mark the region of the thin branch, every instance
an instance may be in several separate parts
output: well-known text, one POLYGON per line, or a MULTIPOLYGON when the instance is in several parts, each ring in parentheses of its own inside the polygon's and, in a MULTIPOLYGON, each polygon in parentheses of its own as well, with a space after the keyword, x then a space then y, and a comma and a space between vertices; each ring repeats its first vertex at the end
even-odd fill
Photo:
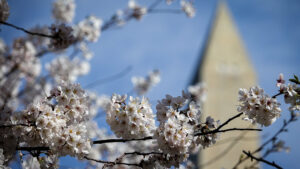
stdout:
POLYGON ((132 66, 129 66, 125 68, 125 69, 118 73, 114 75, 104 78, 96 80, 95 81, 88 84, 84 86, 84 88, 89 89, 101 84, 106 83, 104 82, 109 82, 120 78, 124 76, 132 70, 132 66))
POLYGON ((281 92, 279 93, 278 93, 272 96, 272 98, 276 98, 276 97, 281 95, 285 93, 281 92))
POLYGON ((32 35, 45 37, 50 38, 55 38, 54 36, 50 35, 48 35, 40 33, 32 32, 25 29, 21 27, 14 25, 10 23, 8 23, 4 21, 0 21, 1 24, 14 28, 18 30, 20 30, 28 34, 32 35))
POLYGON ((93 144, 100 144, 109 143, 124 142, 122 143, 133 141, 139 141, 150 140, 154 138, 151 136, 149 136, 147 137, 136 139, 113 139, 99 140, 93 141, 93 144))
POLYGON ((0 128, 8 128, 12 127, 23 126, 28 127, 35 126, 35 124, 8 124, 6 125, 0 125, 0 128))
POLYGON ((84 158, 87 160, 88 160, 100 163, 114 165, 121 165, 134 166, 141 167, 141 164, 131 163, 116 162, 109 161, 99 160, 93 159, 85 156, 84 158))
POLYGON ((124 153, 124 155, 137 155, 146 156, 155 154, 158 155, 163 155, 163 153, 159 152, 150 152, 146 153, 138 152, 127 152, 129 153, 124 153))
POLYGON ((148 12, 152 10, 162 2, 162 0, 157 0, 151 4, 148 9, 148 12))
MULTIPOLYGON (((291 111, 291 115, 289 120, 288 121, 284 120, 284 122, 282 126, 271 138, 266 141, 258 148, 252 152, 250 153, 253 154, 254 154, 261 151, 265 146, 277 138, 281 133, 286 131, 287 126, 292 122, 296 121, 297 120, 296 115, 292 112, 291 111)), ((233 168, 233 169, 237 169, 238 166, 248 159, 250 158, 248 157, 244 157, 246 158, 241 159, 237 162, 233 168)))
POLYGON ((225 126, 226 125, 231 121, 239 117, 244 113, 242 112, 230 118, 218 127, 216 130, 218 130, 225 126))
MULTIPOLYGON (((106 21, 101 28, 101 30, 102 32, 109 29, 110 28, 116 25, 117 23, 117 21, 114 14, 110 19, 111 20, 106 21)), ((147 12, 150 13, 152 12, 157 5, 163 1, 161 0, 157 0, 151 4, 147 9, 148 9, 147 12)), ((132 14, 130 15, 128 15, 125 19, 126 23, 127 22, 134 18, 134 15, 132 14)))
POLYGON ((247 157, 251 158, 252 161, 253 159, 259 162, 262 162, 269 165, 274 167, 278 169, 284 169, 278 165, 273 161, 272 162, 265 160, 266 159, 256 157, 251 154, 249 150, 249 152, 247 152, 244 150, 243 149, 243 153, 247 155, 247 157))
POLYGON ((17 147, 16 150, 31 151, 35 150, 42 151, 47 151, 51 149, 48 147, 17 147))
MULTIPOLYGON (((221 159, 225 157, 225 155, 231 151, 233 147, 234 148, 237 144, 237 142, 241 140, 247 133, 248 132, 242 132, 239 136, 226 147, 226 149, 221 152, 205 163, 202 164, 198 167, 202 168, 206 168, 210 165, 221 159)), ((219 143, 218 141, 214 147, 219 143)))
POLYGON ((205 132, 195 133, 194 136, 206 135, 208 134, 221 133, 231 131, 262 131, 262 129, 246 128, 231 128, 222 130, 216 129, 211 131, 205 132))
POLYGON ((150 13, 168 13, 177 14, 181 14, 182 12, 182 10, 178 9, 154 9, 150 11, 147 12, 150 13))
POLYGON ((217 133, 221 132, 234 131, 262 131, 261 129, 245 128, 232 128, 223 130, 219 130, 233 120, 239 117, 244 113, 242 112, 230 118, 222 124, 217 128, 214 130, 206 132, 203 132, 195 133, 194 136, 204 135, 217 133))

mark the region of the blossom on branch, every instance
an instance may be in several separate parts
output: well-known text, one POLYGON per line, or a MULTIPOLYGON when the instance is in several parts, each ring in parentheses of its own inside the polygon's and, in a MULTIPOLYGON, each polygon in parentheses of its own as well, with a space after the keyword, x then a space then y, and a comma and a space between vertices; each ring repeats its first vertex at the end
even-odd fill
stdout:
POLYGON ((96 17, 91 15, 92 16, 89 16, 85 19, 79 22, 74 28, 74 33, 76 38, 80 40, 86 40, 90 42, 97 42, 101 34, 101 32, 102 20, 96 17))
POLYGON ((68 23, 72 22, 73 18, 74 18, 76 5, 74 1, 75 0, 56 0, 53 4, 53 8, 52 13, 53 17, 56 21, 57 22, 62 23, 66 22, 68 23))
POLYGON ((9 7, 7 1, 8 0, 0 0, 0 21, 6 21, 8 18, 10 13, 9 12, 9 7))
POLYGON ((149 73, 147 77, 139 77, 133 76, 131 80, 134 86, 134 88, 138 94, 139 95, 143 95, 149 91, 149 90, 160 82, 160 72, 157 70, 156 70, 149 72, 149 73))
MULTIPOLYGON (((291 83, 285 84, 285 80, 283 78, 283 74, 281 74, 280 73, 279 78, 277 81, 277 87, 279 87, 279 92, 283 94, 284 94, 284 98, 285 102, 286 103, 290 105, 289 110, 292 111, 300 111, 300 89, 299 84, 293 83, 295 84, 289 84, 291 83)), ((296 76, 295 77, 298 81, 298 77, 296 76)))
POLYGON ((240 89, 239 92, 239 102, 241 102, 237 109, 239 112, 243 112, 246 116, 245 120, 249 120, 253 123, 257 123, 262 125, 263 126, 268 126, 275 122, 276 120, 280 115, 281 110, 279 106, 281 105, 279 104, 275 98, 272 98, 265 94, 263 89, 257 86, 253 87, 251 87, 249 91, 246 89, 240 89))
POLYGON ((126 139, 135 138, 141 138, 153 135, 154 131, 156 128, 155 124, 154 115, 148 100, 149 99, 143 98, 142 99, 130 97, 127 105, 126 101, 127 95, 122 96, 114 94, 111 98, 111 107, 106 111, 107 115, 106 120, 109 125, 116 135, 117 137, 121 137, 126 139))
POLYGON ((182 10, 189 18, 191 18, 195 16, 195 8, 193 6, 192 2, 190 2, 186 0, 181 0, 181 4, 182 10))

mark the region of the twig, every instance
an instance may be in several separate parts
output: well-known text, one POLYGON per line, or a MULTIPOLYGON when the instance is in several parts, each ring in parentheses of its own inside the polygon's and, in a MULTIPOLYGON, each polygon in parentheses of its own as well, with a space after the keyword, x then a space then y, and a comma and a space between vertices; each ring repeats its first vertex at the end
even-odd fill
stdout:
POLYGON ((32 35, 45 37, 50 38, 55 38, 54 36, 50 35, 48 35, 40 33, 32 32, 25 29, 21 27, 14 25, 10 23, 8 23, 4 21, 0 21, 1 24, 14 28, 18 30, 20 30, 28 34, 32 35))
POLYGON ((281 92, 279 93, 278 93, 272 96, 272 98, 276 98, 276 97, 281 95, 285 93, 281 92))
POLYGON ((88 84, 84 86, 84 88, 89 89, 94 87, 100 84, 102 84, 106 82, 109 82, 115 80, 124 76, 132 70, 132 66, 129 66, 125 68, 125 69, 118 73, 114 75, 104 78, 96 80, 95 81, 88 84))
POLYGON ((8 124, 6 125, 0 125, 0 128, 7 128, 11 127, 24 126, 26 127, 35 126, 35 124, 8 124))
MULTIPOLYGON (((278 135, 285 131, 286 131, 286 127, 292 122, 296 121, 297 120, 296 115, 292 112, 291 111, 291 115, 289 120, 288 121, 284 120, 284 122, 282 126, 271 138, 266 141, 258 148, 252 152, 250 153, 253 154, 254 154, 261 151, 264 147, 275 139, 276 139, 278 135)), ((250 158, 248 157, 244 157, 246 158, 241 159, 237 162, 233 168, 233 169, 237 169, 238 166, 248 159, 250 158)))
POLYGON ((137 139, 113 139, 99 140, 93 141, 93 144, 97 144, 112 143, 121 142, 125 143, 123 142, 137 141, 141 141, 153 139, 153 137, 151 136, 146 137, 137 139))
POLYGON ((124 153, 124 155, 139 155, 144 156, 156 154, 157 155, 163 155, 163 153, 159 152, 150 152, 146 153, 138 152, 127 152, 129 153, 124 153))
POLYGON ((130 163, 116 162, 109 161, 99 160, 93 159, 85 156, 84 158, 87 160, 88 160, 100 163, 114 165, 121 165, 134 166, 141 167, 141 164, 134 163, 130 163))
POLYGON ((261 129, 245 128, 232 128, 223 130, 219 130, 233 120, 239 117, 244 113, 242 112, 230 118, 214 130, 206 132, 195 133, 194 136, 204 135, 216 133, 222 132, 233 131, 246 131, 244 130, 249 131, 262 131, 261 129))
POLYGON ((47 151, 51 149, 48 147, 17 147, 16 150, 31 151, 35 150, 42 151, 47 151))
POLYGON ((274 167, 278 169, 284 169, 278 165, 273 161, 272 162, 265 160, 266 159, 256 157, 251 154, 249 150, 249 152, 247 152, 244 150, 243 149, 243 153, 247 155, 247 157, 251 158, 252 161, 253 159, 257 161, 262 162, 269 165, 274 167))
POLYGON ((225 126, 226 125, 231 121, 239 117, 244 113, 242 112, 230 118, 218 127, 216 130, 218 130, 225 126))
POLYGON ((206 135, 208 134, 221 133, 231 131, 262 131, 262 129, 246 128, 231 128, 222 130, 216 129, 211 131, 205 132, 195 133, 194 136, 206 135))
POLYGON ((182 10, 178 9, 154 9, 150 11, 147 12, 150 13, 167 13, 178 14, 182 13, 182 10))

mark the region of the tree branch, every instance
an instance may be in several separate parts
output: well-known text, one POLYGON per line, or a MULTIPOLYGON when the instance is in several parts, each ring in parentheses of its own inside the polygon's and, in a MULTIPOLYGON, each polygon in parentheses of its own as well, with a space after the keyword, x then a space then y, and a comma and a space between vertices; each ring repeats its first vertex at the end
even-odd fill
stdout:
POLYGON ((51 149, 48 147, 17 147, 16 150, 31 151, 37 150, 40 151, 47 151, 51 149))
POLYGON ((122 143, 133 141, 139 141, 150 140, 154 138, 151 136, 149 136, 147 137, 136 139, 113 139, 99 140, 93 141, 93 144, 100 144, 109 143, 124 142, 122 143))
POLYGON ((194 136, 206 135, 208 134, 221 133, 231 131, 262 131, 262 129, 246 128, 231 128, 222 130, 216 129, 211 131, 205 132, 195 133, 194 136))
POLYGON ((103 83, 115 80, 124 76, 132 70, 132 66, 129 66, 125 68, 125 69, 118 73, 114 75, 104 78, 96 80, 84 86, 84 88, 89 89, 87 88, 92 88, 100 84, 104 84, 103 83))
POLYGON ((243 153, 247 155, 247 157, 251 158, 252 161, 253 159, 259 162, 262 162, 269 165, 274 167, 278 169, 283 169, 283 168, 276 164, 274 161, 270 162, 262 158, 259 158, 254 156, 249 152, 251 151, 247 152, 244 150, 243 149, 243 153))
POLYGON ((50 35, 48 35, 40 33, 32 32, 27 30, 23 28, 12 24, 4 21, 0 21, 1 24, 14 28, 18 30, 20 30, 28 34, 32 35, 45 37, 50 38, 55 38, 54 36, 50 35))
MULTIPOLYGON (((297 120, 296 115, 292 112, 291 111, 290 119, 288 121, 284 120, 284 122, 282 126, 273 136, 274 137, 272 137, 266 141, 258 148, 252 152, 250 153, 253 154, 254 154, 261 151, 265 146, 277 138, 277 136, 283 132, 285 132, 287 127, 290 123, 295 121, 297 120)), ((233 168, 233 169, 237 169, 238 166, 248 159, 249 159, 249 157, 245 157, 245 158, 240 159, 235 165, 233 168)))
POLYGON ((87 161, 88 160, 100 163, 112 165, 121 165, 134 166, 141 167, 141 164, 134 163, 130 163, 116 162, 109 161, 99 160, 93 159, 86 156, 84 157, 87 161))
POLYGON ((239 117, 244 113, 242 112, 230 118, 218 127, 216 130, 218 130, 225 126, 226 125, 231 121, 239 117))
POLYGON ((0 128, 8 128, 12 127, 23 126, 28 127, 35 126, 35 124, 6 124, 8 125, 3 124, 5 125, 0 125, 0 128))
POLYGON ((138 152, 127 152, 129 153, 124 153, 124 155, 139 155, 144 156, 156 154, 157 155, 163 155, 163 153, 159 152, 150 152, 146 153, 138 152))
POLYGON ((182 10, 178 9, 154 9, 150 11, 147 12, 150 13, 167 13, 178 14, 182 13, 182 10))

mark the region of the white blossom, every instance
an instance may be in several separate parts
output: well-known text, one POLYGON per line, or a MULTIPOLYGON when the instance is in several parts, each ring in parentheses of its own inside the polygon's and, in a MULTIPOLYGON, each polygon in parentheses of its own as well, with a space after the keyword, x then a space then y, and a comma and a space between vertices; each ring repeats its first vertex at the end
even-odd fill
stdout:
POLYGON ((132 10, 132 16, 138 20, 142 19, 142 18, 147 12, 147 8, 145 7, 143 7, 137 4, 135 0, 129 0, 128 3, 128 8, 132 10))
POLYGON ((254 123, 257 123, 262 125, 263 126, 268 126, 275 122, 276 120, 280 115, 281 110, 279 106, 281 106, 280 105, 275 98, 272 98, 265 94, 262 88, 255 86, 256 87, 251 87, 249 91, 245 89, 240 89, 239 92, 239 100, 242 104, 238 106, 238 112, 243 112, 246 116, 245 120, 248 120, 254 123))
POLYGON ((0 0, 0 21, 5 21, 7 20, 10 13, 9 12, 9 7, 7 1, 8 0, 0 0))
POLYGON ((193 6, 192 2, 187 1, 185 0, 181 0, 181 4, 182 10, 187 16, 191 18, 195 16, 195 8, 193 6))
POLYGON ((290 105, 289 110, 292 111, 300 111, 300 87, 296 84, 289 84, 291 83, 285 84, 285 80, 283 78, 283 74, 281 74, 280 73, 279 78, 277 81, 277 87, 279 87, 279 92, 283 94, 284 94, 284 99, 285 103, 290 105))
POLYGON ((90 16, 78 23, 78 25, 74 28, 75 30, 75 35, 77 39, 82 40, 86 40, 90 42, 97 42, 101 34, 101 30, 102 22, 104 22, 100 19, 96 17, 91 15, 92 16, 90 16))
POLYGON ((196 85, 190 86, 188 88, 189 93, 193 96, 198 104, 201 105, 204 103, 207 97, 206 85, 203 83, 197 83, 196 85))
POLYGON ((118 137, 127 138, 125 139, 132 138, 142 138, 147 136, 151 136, 155 129, 156 129, 155 124, 154 115, 151 108, 150 104, 146 98, 142 98, 142 99, 130 97, 127 105, 125 101, 127 96, 113 95, 111 99, 111 105, 110 109, 106 110, 107 115, 106 120, 109 125, 116 135, 118 137))
POLYGON ((76 5, 74 1, 75 0, 56 0, 53 4, 53 8, 52 12, 54 19, 58 22, 72 22, 73 19, 75 15, 75 11, 76 5))
POLYGON ((65 81, 69 81, 73 82, 77 80, 78 77, 84 75, 88 73, 90 69, 90 65, 89 62, 81 60, 80 59, 75 57, 73 60, 72 58, 72 60, 65 56, 60 56, 56 58, 52 61, 53 62, 47 64, 46 67, 47 69, 55 80, 57 81, 55 82, 60 82, 61 80, 65 81))
POLYGON ((160 74, 158 70, 150 71, 147 77, 132 77, 132 79, 131 80, 137 93, 140 95, 143 95, 149 91, 149 90, 160 82, 160 74))

